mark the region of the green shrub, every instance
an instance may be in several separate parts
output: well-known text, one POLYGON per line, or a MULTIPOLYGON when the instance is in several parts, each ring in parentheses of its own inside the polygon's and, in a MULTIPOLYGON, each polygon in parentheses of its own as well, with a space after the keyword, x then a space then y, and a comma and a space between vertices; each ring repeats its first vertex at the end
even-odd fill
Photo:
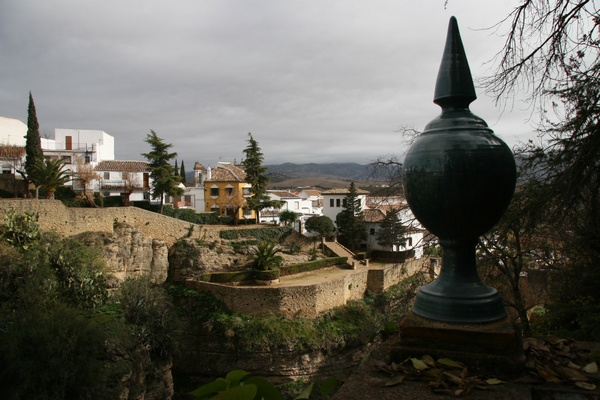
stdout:
POLYGON ((49 266, 53 270, 57 280, 59 293, 64 301, 76 307, 84 309, 98 307, 105 303, 108 298, 106 278, 104 271, 105 266, 98 248, 91 246, 76 238, 68 238, 64 239, 54 236, 46 236, 44 246, 48 255, 49 266))
POLYGON ((32 243, 40 238, 40 233, 38 221, 38 214, 25 211, 22 213, 13 209, 7 209, 5 213, 3 234, 6 241, 13 246, 22 250, 26 250, 30 245, 32 243))
POLYGON ((253 271, 246 271, 220 272, 202 274, 200 278, 201 280, 206 282, 221 283, 236 283, 249 281, 253 279, 253 271))
POLYGON ((233 240, 245 237, 252 237, 260 240, 274 242, 280 242, 292 232, 292 227, 270 227, 268 228, 257 228, 245 229, 225 230, 219 231, 220 238, 227 240, 233 240))
POLYGON ((109 371, 104 365, 104 345, 106 337, 102 328, 89 319, 81 316, 78 311, 61 305, 48 308, 29 309, 27 313, 22 313, 5 329, 0 329, 0 398, 7 399, 113 399, 117 397, 107 383, 109 371))
POLYGON ((167 358, 175 354, 177 350, 177 341, 174 335, 178 328, 178 322, 170 296, 164 288, 150 284, 147 278, 127 279, 121 286, 117 296, 117 299, 122 310, 125 321, 131 325, 132 332, 137 343, 149 350, 151 354, 163 358, 167 358))
POLYGON ((278 268, 273 268, 275 269, 265 270, 255 270, 254 273, 254 278, 255 280, 266 281, 276 280, 280 278, 280 269, 278 268))
POLYGON ((313 271, 334 266, 339 265, 347 265, 347 257, 333 257, 331 258, 321 259, 312 261, 284 266, 280 267, 281 271, 281 276, 286 276, 300 273, 305 272, 313 271))

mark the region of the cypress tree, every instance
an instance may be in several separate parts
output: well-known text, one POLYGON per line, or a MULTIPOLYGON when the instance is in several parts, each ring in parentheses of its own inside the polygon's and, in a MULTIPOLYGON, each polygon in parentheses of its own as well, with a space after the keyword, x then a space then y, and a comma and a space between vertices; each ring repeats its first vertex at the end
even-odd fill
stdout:
POLYGON ((184 164, 184 160, 183 159, 181 165, 180 169, 180 173, 179 175, 181 178, 183 183, 187 182, 186 181, 186 173, 184 164))
POLYGON ((36 198, 37 196, 37 190, 41 182, 38 182, 35 177, 35 169, 36 164, 43 162, 43 154, 40 137, 39 128, 34 101, 31 92, 29 92, 28 119, 28 128, 26 136, 25 152, 26 152, 25 170, 27 177, 27 181, 33 183, 36 188, 36 198))

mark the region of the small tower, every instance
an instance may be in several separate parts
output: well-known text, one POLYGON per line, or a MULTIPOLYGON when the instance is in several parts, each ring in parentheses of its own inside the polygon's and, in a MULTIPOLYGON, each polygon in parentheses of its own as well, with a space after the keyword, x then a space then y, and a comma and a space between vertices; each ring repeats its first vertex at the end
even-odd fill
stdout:
POLYGON ((199 162, 195 162, 193 170, 194 172, 194 185, 197 187, 202 186, 207 176, 207 171, 205 167, 200 163, 199 162))

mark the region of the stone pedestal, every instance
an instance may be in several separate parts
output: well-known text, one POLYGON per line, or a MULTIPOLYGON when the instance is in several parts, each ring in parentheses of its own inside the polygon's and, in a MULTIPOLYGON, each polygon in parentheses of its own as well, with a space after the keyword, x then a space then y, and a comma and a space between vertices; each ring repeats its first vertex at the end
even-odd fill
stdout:
POLYGON ((392 359, 397 362, 401 362, 410 357, 420 358, 424 355, 429 355, 435 358, 448 358, 466 364, 470 370, 505 378, 516 377, 522 373, 525 363, 521 339, 507 318, 493 323, 468 325, 464 324, 453 324, 435 321, 423 318, 409 311, 400 324, 400 341, 391 351, 392 359))

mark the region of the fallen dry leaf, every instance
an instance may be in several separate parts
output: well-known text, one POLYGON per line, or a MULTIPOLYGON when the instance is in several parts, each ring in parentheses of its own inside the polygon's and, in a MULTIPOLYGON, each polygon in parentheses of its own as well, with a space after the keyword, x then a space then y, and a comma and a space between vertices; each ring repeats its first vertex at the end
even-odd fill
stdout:
POLYGON ((576 386, 586 390, 595 390, 596 388, 596 386, 597 385, 586 382, 575 382, 575 384, 576 386))
POLYGON ((465 366, 464 364, 447 358, 439 358, 437 362, 442 365, 449 367, 456 368, 464 368, 465 366))
POLYGON ((595 361, 588 364, 583 367, 583 371, 590 374, 593 374, 598 372, 598 366, 596 362, 595 361))

